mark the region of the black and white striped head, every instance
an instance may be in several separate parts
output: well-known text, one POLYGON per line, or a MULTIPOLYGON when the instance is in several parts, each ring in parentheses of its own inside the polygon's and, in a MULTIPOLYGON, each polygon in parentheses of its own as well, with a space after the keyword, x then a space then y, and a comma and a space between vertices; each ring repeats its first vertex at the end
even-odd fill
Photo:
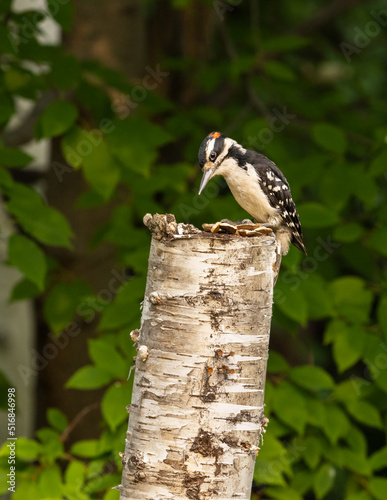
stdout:
POLYGON ((235 141, 225 136, 219 132, 211 132, 203 141, 199 149, 198 158, 200 166, 203 172, 203 176, 200 184, 199 195, 201 193, 211 178, 216 175, 224 175, 225 171, 238 166, 238 158, 242 158, 247 151, 235 141))

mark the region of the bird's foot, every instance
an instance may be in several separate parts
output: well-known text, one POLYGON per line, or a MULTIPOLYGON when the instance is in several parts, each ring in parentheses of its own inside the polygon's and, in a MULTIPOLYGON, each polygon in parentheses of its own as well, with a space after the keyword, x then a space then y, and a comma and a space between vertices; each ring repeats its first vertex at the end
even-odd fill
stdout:
POLYGON ((251 220, 245 219, 242 221, 233 222, 227 219, 222 219, 222 220, 213 224, 202 224, 204 231, 209 232, 216 233, 221 232, 225 233, 234 234, 237 236, 248 237, 267 234, 272 234, 272 228, 265 225, 266 224, 255 223, 251 220))

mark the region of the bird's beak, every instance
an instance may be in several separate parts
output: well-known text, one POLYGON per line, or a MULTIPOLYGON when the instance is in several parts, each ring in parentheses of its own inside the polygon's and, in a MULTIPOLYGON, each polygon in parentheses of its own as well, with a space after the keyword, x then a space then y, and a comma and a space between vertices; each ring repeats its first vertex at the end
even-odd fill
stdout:
POLYGON ((213 177, 214 173, 214 169, 212 168, 209 169, 204 171, 201 181, 201 182, 198 194, 200 195, 211 178, 213 177))

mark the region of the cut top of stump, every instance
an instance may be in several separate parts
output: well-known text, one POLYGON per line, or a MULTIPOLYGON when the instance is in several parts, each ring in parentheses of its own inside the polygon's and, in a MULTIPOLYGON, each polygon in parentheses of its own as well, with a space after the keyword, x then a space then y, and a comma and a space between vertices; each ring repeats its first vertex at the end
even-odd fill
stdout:
POLYGON ((148 213, 144 216, 143 221, 150 231, 152 235, 156 240, 169 241, 181 238, 196 238, 201 237, 208 238, 231 239, 243 237, 252 237, 256 236, 263 238, 272 244, 274 237, 272 230, 257 223, 247 220, 239 222, 232 222, 228 220, 223 220, 214 224, 203 224, 204 232, 191 224, 177 223, 174 214, 157 214, 152 215, 148 213))

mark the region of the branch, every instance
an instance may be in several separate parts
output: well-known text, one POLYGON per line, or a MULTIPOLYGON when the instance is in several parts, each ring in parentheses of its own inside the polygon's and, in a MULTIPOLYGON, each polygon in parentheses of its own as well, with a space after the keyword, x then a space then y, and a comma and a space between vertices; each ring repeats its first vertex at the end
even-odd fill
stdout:
POLYGON ((90 411, 91 411, 100 407, 99 403, 94 403, 85 407, 76 415, 63 432, 60 437, 61 442, 65 442, 68 438, 70 434, 74 429, 90 411))

